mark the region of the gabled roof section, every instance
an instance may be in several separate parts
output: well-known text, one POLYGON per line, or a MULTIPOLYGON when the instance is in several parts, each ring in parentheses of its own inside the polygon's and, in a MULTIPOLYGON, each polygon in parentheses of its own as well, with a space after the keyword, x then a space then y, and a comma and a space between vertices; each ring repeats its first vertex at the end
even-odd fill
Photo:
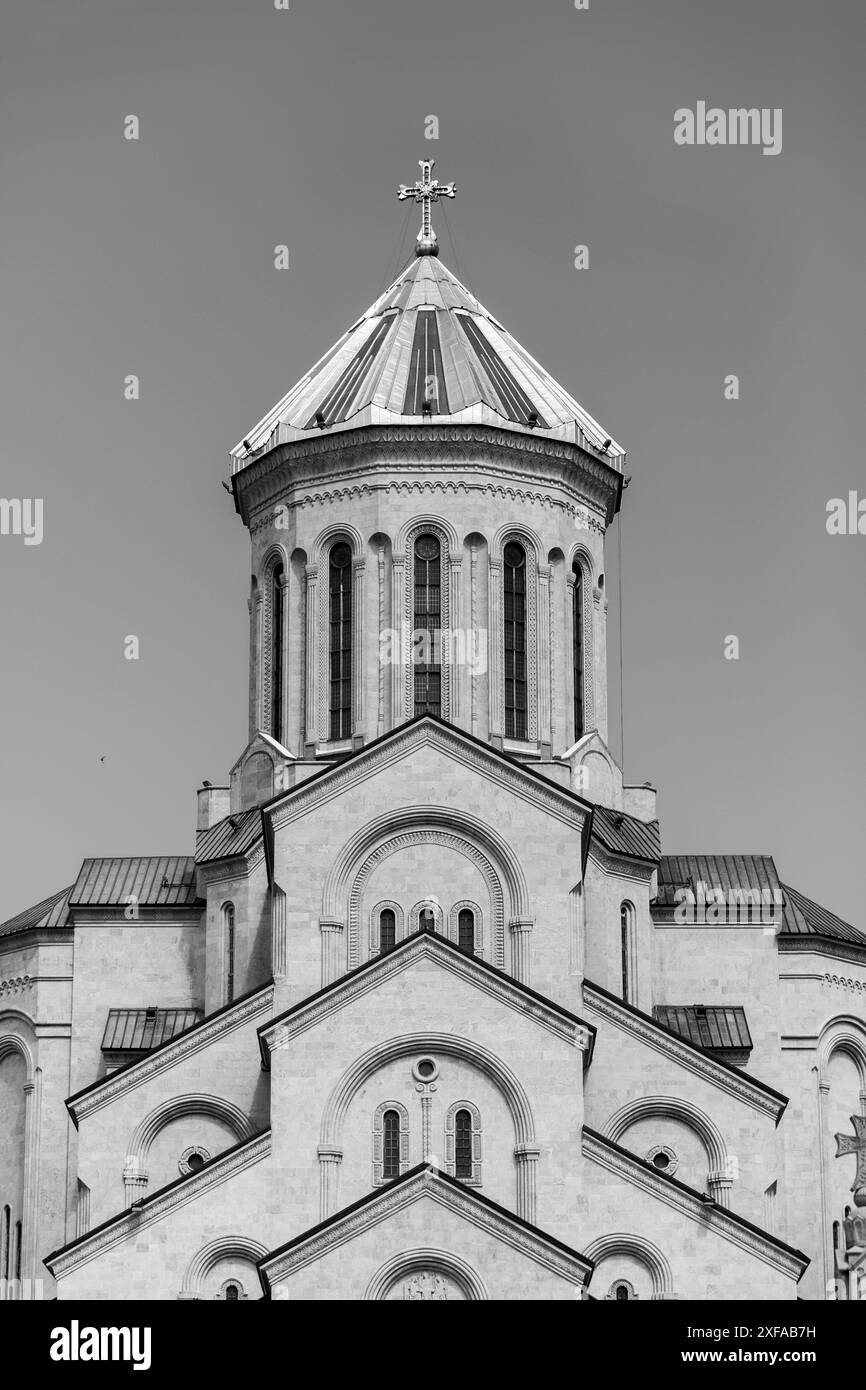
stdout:
POLYGON ((761 855, 717 855, 663 855, 660 859, 658 873, 658 895, 656 900, 660 906, 672 906, 678 901, 674 895, 677 888, 696 888, 700 882, 708 889, 720 889, 727 894, 739 890, 765 891, 782 890, 773 857, 761 855))
POLYGON ((593 1261, 477 1191, 433 1166, 422 1163, 301 1234, 265 1257, 258 1266, 264 1294, 269 1297, 271 1287, 313 1258, 318 1258, 345 1242, 347 1226, 356 1233, 366 1212, 370 1227, 411 1203, 429 1197, 462 1215, 471 1210, 473 1223, 492 1234, 500 1236, 521 1253, 564 1276, 571 1277, 582 1287, 595 1267, 593 1261))
POLYGON ((578 402, 551 377, 437 257, 428 255, 415 258, 345 334, 232 451, 234 473, 241 469, 261 450, 298 437, 298 433, 361 423, 361 412, 374 412, 376 424, 420 423, 422 419, 447 422, 497 423, 567 438, 603 457, 615 470, 622 472, 624 451, 578 402))
POLYGON ((596 1030, 592 1025, 485 960, 465 953, 457 945, 438 933, 422 929, 406 937, 389 950, 370 959, 260 1026, 258 1030, 263 1065, 268 1068, 272 1050, 366 993, 381 982, 403 972, 419 959, 435 959, 447 970, 473 982, 484 991, 535 1020, 540 1026, 584 1050, 586 1066, 591 1055, 596 1030))
POLYGON ((254 807, 227 816, 208 829, 197 833, 195 862, 200 865, 217 860, 243 855, 257 843, 262 834, 261 807, 254 807))
POLYGON ((90 858, 84 860, 77 879, 69 894, 70 907, 99 907, 124 906, 133 897, 139 907, 187 907, 199 904, 195 879, 195 859, 189 856, 90 858))
POLYGON ((846 942, 866 949, 866 935, 788 885, 783 885, 785 900, 782 934, 806 937, 817 937, 846 942))
POLYGON ((71 888, 67 887, 60 890, 33 906, 24 910, 0 925, 0 937, 8 936, 34 929, 55 929, 65 927, 68 917, 68 904, 71 888))
POLYGON ((657 1005, 653 1007, 653 1017, 665 1027, 712 1053, 741 1053, 751 1051, 753 1044, 743 1006, 696 1005, 657 1005))
POLYGON ((148 1052, 197 1024, 202 1018, 202 1010, 197 1008, 181 1008, 161 1009, 154 1007, 135 1009, 109 1009, 101 1047, 102 1052, 148 1052))
POLYGON ((660 858, 660 837, 658 821, 646 822, 625 813, 595 805, 591 837, 612 853, 656 864, 660 858))

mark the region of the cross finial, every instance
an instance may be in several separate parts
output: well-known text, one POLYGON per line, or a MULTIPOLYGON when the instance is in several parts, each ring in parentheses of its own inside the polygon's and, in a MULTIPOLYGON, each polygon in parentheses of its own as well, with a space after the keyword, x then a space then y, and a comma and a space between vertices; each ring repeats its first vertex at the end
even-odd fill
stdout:
POLYGON ((432 203, 437 201, 442 197, 454 198, 456 194, 456 187, 453 181, 446 185, 440 185, 437 179, 432 178, 432 170, 435 160, 418 160, 422 173, 421 177, 411 188, 402 183, 398 190, 398 199, 402 201, 409 197, 422 204, 422 220, 421 229, 416 240, 416 255, 438 255, 439 249, 431 223, 430 211, 432 203))
POLYGON ((857 1163, 852 1189, 855 1203, 859 1207, 866 1206, 866 1115, 852 1115, 851 1122, 855 1132, 854 1137, 842 1134, 836 1134, 837 1148, 836 1157, 852 1154, 856 1155, 857 1163))

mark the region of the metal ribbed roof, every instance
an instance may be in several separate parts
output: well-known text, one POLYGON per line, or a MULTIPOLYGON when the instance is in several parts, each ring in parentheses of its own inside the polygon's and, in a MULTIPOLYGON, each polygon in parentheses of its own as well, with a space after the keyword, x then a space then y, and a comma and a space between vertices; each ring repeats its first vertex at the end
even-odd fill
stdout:
POLYGON ((659 821, 645 822, 632 816, 600 806, 595 806, 591 834, 610 851, 655 863, 660 857, 659 821))
POLYGON ((690 888, 694 891, 700 881, 708 889, 720 889, 726 893, 741 890, 751 890, 760 894, 762 890, 770 894, 769 902, 781 901, 782 889, 772 857, 757 855, 691 855, 679 856, 663 855, 659 861, 657 905, 662 906, 674 906, 677 901, 675 894, 678 888, 690 888), (781 894, 778 899, 773 897, 774 892, 781 894))
POLYGON ((68 898, 71 888, 62 889, 35 905, 23 911, 0 925, 0 936, 10 935, 37 927, 44 928, 55 928, 65 924, 68 905, 68 898))
MULTIPOLYGON (((245 466, 255 452, 305 432, 359 421, 360 412, 375 411, 375 423, 418 423, 423 419, 507 424, 564 434, 599 451, 610 435, 544 370, 434 254, 415 257, 398 278, 295 387, 256 426, 232 452, 235 471, 245 466)), ((622 469, 624 451, 612 440, 604 456, 614 468, 622 469)))
POLYGON ((783 934, 814 935, 845 941, 866 948, 866 935, 788 885, 783 885, 786 902, 783 918, 783 934))
POLYGON ((202 1010, 194 1008, 161 1009, 150 1007, 137 1009, 113 1009, 109 1011, 101 1047, 103 1051, 147 1051, 166 1041, 199 1022, 203 1016, 202 1010))
POLYGON ((189 906, 198 902, 195 879, 195 859, 186 856, 147 857, 91 858, 84 860, 76 882, 70 891, 70 904, 74 906, 109 906, 125 904, 128 898, 134 896, 139 906, 189 906))
POLYGON ((261 837, 261 823, 260 808, 251 808, 226 817, 207 830, 198 833, 196 841, 196 862, 201 863, 245 853, 261 837))
POLYGON ((715 1051, 738 1051, 751 1050, 753 1046, 743 1006, 714 1006, 700 1005, 682 1006, 660 1005, 653 1008, 653 1016, 657 1021, 697 1046, 715 1051))

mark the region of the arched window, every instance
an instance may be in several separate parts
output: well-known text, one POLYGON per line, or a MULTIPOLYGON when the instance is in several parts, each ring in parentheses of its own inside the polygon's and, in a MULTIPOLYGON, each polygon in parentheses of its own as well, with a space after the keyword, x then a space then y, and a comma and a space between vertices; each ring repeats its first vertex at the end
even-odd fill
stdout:
POLYGON ((225 1295, 225 1301, 239 1301, 239 1290, 237 1284, 231 1283, 226 1286, 225 1295))
POLYGON ((459 1178, 471 1178, 473 1173, 472 1150, 472 1117, 468 1109, 459 1109, 455 1117, 455 1176, 459 1178))
POLYGON ((414 549, 414 608, 412 661, 414 670, 414 715, 431 714, 441 716, 441 546, 435 535, 423 534, 416 539, 414 549))
POLYGON ((419 930, 424 931, 433 931, 435 928, 435 917, 432 907, 425 906, 420 908, 419 913, 419 930))
POLYGON ((581 738, 584 732, 584 657, 583 610, 583 576, 580 564, 575 562, 573 569, 575 580, 573 587, 573 694, 574 740, 581 738))
POLYGON ((632 1002, 635 983, 634 974, 634 909, 632 904, 624 901, 621 905, 621 981, 622 997, 625 1002, 632 1002))
POLYGON ((235 988, 235 910, 233 904, 227 902, 223 909, 224 926, 226 997, 226 1003, 230 1004, 234 1000, 235 988))
POLYGON ((380 952, 384 952, 394 947, 396 943, 396 916, 393 909, 387 908, 380 911, 379 926, 379 946, 380 952))
POLYGON ((383 1130, 382 1171, 383 1180, 390 1180, 400 1176, 400 1116, 396 1110, 390 1109, 384 1113, 382 1125, 383 1130))
POLYGON ((462 908, 458 916, 458 943, 459 949, 470 955, 474 955, 475 945, 475 928, 474 915, 471 909, 462 908))
POLYGON ((333 742, 351 737, 352 668, 352 554, 348 543, 338 542, 331 547, 329 563, 329 737, 333 742))
POLYGON ((514 739, 527 739, 526 594, 526 554, 522 545, 512 541, 505 546, 504 557, 504 666, 505 688, 505 736, 514 739))
POLYGON ((607 1300, 614 1301, 635 1301, 637 1298, 634 1288, 627 1280, 617 1280, 611 1287, 606 1297, 607 1300))
POLYGON ((284 568, 281 562, 273 567, 271 579, 271 616, 272 622, 271 635, 272 639, 271 668, 271 734, 277 741, 282 742, 283 736, 283 664, 284 660, 283 639, 284 611, 284 568))
POLYGON ((409 1115, 405 1106, 398 1101, 388 1100, 378 1104, 373 1119, 373 1187, 393 1180, 408 1170, 409 1164, 409 1115))
POLYGON ((462 1100, 452 1104, 447 1112, 445 1130, 447 1171, 451 1175, 470 1185, 480 1186, 482 1181, 481 1146, 481 1123, 480 1114, 476 1106, 468 1100, 462 1100))

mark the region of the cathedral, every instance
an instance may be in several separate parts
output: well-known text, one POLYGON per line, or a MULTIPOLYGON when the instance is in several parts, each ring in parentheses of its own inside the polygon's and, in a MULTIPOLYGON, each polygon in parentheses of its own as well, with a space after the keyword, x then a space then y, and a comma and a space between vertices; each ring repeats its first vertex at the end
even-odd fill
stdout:
POLYGON ((9 1300, 866 1300, 866 935, 808 897, 809 864, 788 884, 769 855, 663 854, 653 785, 627 785, 608 743, 606 534, 623 503, 625 451, 443 264, 431 220, 434 203, 455 193, 421 160, 421 179, 399 193, 419 205, 422 225, 410 265, 231 453, 231 495, 251 541, 248 741, 222 784, 198 788, 194 851, 166 857, 86 858, 73 882, 0 926, 0 1296, 9 1300))

